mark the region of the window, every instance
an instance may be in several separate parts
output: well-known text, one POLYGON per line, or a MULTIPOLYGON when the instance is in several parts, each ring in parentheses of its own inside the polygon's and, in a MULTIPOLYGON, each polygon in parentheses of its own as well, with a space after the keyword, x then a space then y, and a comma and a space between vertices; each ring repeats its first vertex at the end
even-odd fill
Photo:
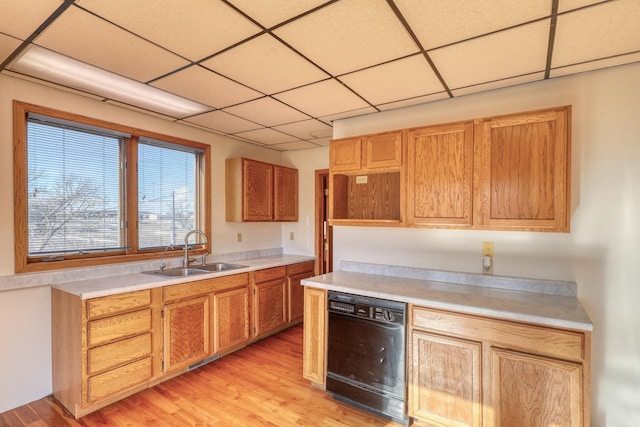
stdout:
POLYGON ((185 233, 196 228, 208 232, 208 165, 209 146, 14 101, 15 129, 14 159, 16 272, 35 271, 160 257, 168 245, 180 251, 185 233))

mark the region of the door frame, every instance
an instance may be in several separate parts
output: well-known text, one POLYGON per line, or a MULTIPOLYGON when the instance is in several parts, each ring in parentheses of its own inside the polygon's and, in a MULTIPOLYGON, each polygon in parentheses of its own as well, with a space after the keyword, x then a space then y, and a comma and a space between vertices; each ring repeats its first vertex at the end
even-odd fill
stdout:
POLYGON ((333 271, 333 262, 332 258, 333 250, 332 226, 328 224, 328 191, 329 169, 321 169, 315 171, 315 244, 316 266, 316 274, 323 274, 333 271), (326 253, 324 249, 324 231, 326 221, 327 242, 328 248, 326 253))

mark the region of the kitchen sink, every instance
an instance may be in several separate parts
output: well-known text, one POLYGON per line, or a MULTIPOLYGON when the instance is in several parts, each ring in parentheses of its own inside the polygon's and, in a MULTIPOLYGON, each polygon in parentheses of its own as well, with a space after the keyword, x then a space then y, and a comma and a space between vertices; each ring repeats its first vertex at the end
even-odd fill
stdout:
POLYGON ((162 270, 146 271, 142 273, 160 275, 170 277, 186 277, 195 275, 208 274, 214 272, 220 272, 238 269, 247 267, 242 265, 217 262, 209 264, 186 268, 182 267, 175 267, 162 270))
POLYGON ((196 268, 199 270, 205 270, 209 272, 217 272, 233 270, 247 267, 243 265, 234 264, 218 262, 199 266, 196 268))
POLYGON ((202 274, 207 274, 211 271, 202 269, 190 268, 177 267, 161 270, 149 271, 143 272, 147 274, 152 274, 165 276, 170 277, 184 277, 202 274))

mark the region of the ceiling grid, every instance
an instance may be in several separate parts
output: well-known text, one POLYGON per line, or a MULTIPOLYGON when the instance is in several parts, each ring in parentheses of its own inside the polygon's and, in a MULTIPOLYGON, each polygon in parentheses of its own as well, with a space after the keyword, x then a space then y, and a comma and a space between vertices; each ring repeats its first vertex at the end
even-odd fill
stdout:
POLYGON ((333 120, 397 108, 640 61, 640 2, 636 0, 471 0, 307 0, 299 3, 286 0, 109 0, 46 0, 25 4, 11 0, 0 0, 0 72, 61 88, 247 142, 282 151, 310 148, 329 144, 333 120), (187 110, 164 108, 161 101, 154 104, 110 92, 107 88, 64 79, 67 62, 97 70, 171 97, 177 103, 193 101, 187 110), (46 66, 31 71, 25 63, 37 52, 60 59, 58 76, 46 72, 46 66))

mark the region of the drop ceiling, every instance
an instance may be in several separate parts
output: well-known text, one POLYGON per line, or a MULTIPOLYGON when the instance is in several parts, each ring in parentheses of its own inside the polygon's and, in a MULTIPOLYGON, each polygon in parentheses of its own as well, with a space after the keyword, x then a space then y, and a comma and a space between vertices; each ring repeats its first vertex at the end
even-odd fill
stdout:
POLYGON ((67 83, 64 87, 105 101, 147 112, 237 139, 283 151, 328 145, 334 120, 387 110, 640 61, 640 0, 333 0, 74 0, 48 0, 30 1, 0 0, 0 72, 17 77, 42 80, 41 76, 27 74, 14 64, 34 45, 203 105, 202 112, 187 115, 171 114, 102 94, 99 88, 90 91, 67 83))

